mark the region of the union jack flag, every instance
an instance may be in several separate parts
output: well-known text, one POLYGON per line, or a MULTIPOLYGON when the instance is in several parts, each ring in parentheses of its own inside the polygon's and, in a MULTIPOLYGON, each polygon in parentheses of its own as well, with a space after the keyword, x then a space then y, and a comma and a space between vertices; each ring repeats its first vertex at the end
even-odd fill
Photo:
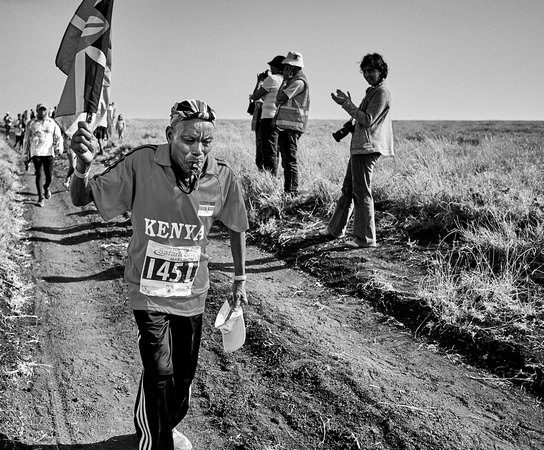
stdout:
POLYGON ((109 93, 111 78, 111 22, 113 6, 113 0, 83 0, 72 19, 65 32, 58 51, 55 62, 57 67, 68 76, 57 110, 55 118, 70 137, 77 129, 77 121, 88 121, 92 129, 99 125, 106 126, 107 114, 107 107, 109 103, 109 93))

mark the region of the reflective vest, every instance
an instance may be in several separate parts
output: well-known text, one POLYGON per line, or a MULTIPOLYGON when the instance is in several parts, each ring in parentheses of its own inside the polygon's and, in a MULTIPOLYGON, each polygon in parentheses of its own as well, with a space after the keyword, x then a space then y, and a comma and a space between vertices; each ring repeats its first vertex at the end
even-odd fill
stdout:
POLYGON ((305 75, 301 72, 300 72, 289 80, 284 89, 295 81, 300 80, 304 81, 305 86, 304 90, 285 102, 279 105, 276 115, 276 126, 281 129, 288 129, 303 132, 306 130, 310 103, 309 89, 309 85, 305 75))

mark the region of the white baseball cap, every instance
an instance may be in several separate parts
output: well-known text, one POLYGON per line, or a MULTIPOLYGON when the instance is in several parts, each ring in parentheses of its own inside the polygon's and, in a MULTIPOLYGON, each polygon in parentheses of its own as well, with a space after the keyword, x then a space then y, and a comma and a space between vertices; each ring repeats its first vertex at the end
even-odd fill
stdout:
POLYGON ((245 341, 246 337, 245 323, 243 315, 243 310, 241 306, 239 306, 232 310, 227 300, 226 299, 223 305, 217 315, 215 322, 215 327, 221 331, 222 335, 224 351, 228 353, 233 352, 241 348, 245 341))

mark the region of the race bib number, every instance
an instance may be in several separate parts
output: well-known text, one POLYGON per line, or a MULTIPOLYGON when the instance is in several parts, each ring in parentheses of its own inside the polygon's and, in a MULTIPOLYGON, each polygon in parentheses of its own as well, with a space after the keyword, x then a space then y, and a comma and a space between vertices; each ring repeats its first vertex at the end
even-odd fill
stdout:
POLYGON ((153 241, 149 241, 146 252, 140 283, 140 292, 148 296, 152 296, 171 297, 176 296, 180 297, 190 295, 191 293, 193 282, 199 266, 201 251, 200 246, 178 247, 174 247, 161 244, 153 241))

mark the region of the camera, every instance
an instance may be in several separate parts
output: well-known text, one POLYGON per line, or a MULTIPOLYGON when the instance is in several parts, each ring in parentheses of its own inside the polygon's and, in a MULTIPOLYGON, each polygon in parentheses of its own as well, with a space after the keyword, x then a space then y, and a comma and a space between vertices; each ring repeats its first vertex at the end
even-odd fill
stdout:
POLYGON ((258 82, 263 82, 269 75, 269 70, 265 70, 264 72, 258 74, 257 77, 258 82))
POLYGON ((343 124, 342 128, 332 134, 333 138, 338 142, 339 142, 350 133, 353 133, 355 126, 353 122, 349 121, 344 124, 343 124))

